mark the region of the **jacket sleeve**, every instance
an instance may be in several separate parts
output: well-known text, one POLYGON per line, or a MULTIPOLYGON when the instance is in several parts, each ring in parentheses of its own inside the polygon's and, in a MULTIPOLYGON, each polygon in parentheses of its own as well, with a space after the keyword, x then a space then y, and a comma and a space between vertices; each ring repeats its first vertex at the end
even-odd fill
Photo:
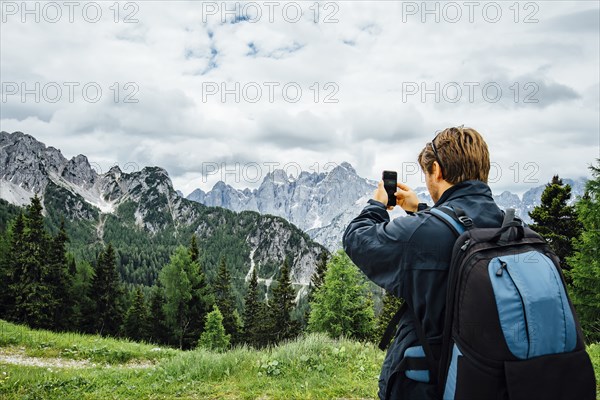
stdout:
POLYGON ((370 199, 369 203, 355 219, 351 221, 344 233, 342 240, 345 251, 353 262, 365 273, 367 277, 380 286, 398 296, 403 296, 402 284, 402 278, 407 265, 411 263, 411 255, 409 243, 412 235, 420 224, 422 219, 417 215, 397 218, 391 221, 383 203, 370 199))

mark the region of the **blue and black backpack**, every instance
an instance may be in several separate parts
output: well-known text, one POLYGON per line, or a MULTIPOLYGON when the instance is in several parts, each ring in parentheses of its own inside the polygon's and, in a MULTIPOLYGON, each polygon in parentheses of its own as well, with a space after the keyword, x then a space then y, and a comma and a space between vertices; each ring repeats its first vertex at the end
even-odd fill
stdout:
POLYGON ((591 360, 586 352, 582 332, 572 304, 568 297, 558 258, 549 247, 546 241, 516 218, 514 209, 507 209, 501 228, 477 228, 462 209, 443 207, 429 209, 431 214, 442 220, 457 236, 453 251, 449 274, 444 327, 441 348, 431 346, 426 340, 419 322, 416 317, 416 332, 421 345, 409 349, 411 354, 404 353, 406 376, 416 380, 437 384, 439 395, 445 400, 595 400, 596 384, 591 360))

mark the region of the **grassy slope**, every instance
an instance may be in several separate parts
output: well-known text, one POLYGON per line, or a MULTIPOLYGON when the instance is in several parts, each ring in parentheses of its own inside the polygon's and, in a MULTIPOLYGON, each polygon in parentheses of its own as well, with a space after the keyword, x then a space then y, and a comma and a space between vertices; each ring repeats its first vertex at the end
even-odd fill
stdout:
POLYGON ((333 340, 321 335, 314 335, 265 351, 239 348, 224 354, 216 354, 201 350, 184 352, 170 349, 156 350, 155 346, 101 338, 91 335, 59 334, 43 331, 37 331, 0 321, 0 350, 5 353, 15 352, 24 347, 25 355, 39 357, 59 357, 69 359, 88 359, 99 365, 79 368, 38 367, 13 365, 0 362, 0 399, 146 399, 178 398, 239 399, 293 399, 376 398, 378 374, 384 355, 371 344, 363 344, 347 340, 333 340), (131 361, 156 363, 153 368, 129 368, 126 363, 131 361))
MULTIPOLYGON (((265 351, 239 348, 224 354, 217 354, 200 350, 186 352, 126 341, 103 338, 91 335, 63 334, 32 330, 0 320, 0 354, 19 352, 30 357, 88 360, 97 365, 77 368, 19 366, 0 362, 0 399, 158 399, 171 398, 194 399, 287 399, 376 398, 377 378, 384 354, 373 346, 346 340, 333 340, 321 335, 314 335, 265 351), (131 368, 130 362, 146 363, 147 368, 131 368)), ((588 349, 593 361, 598 382, 600 382, 600 344, 592 344, 588 349)))

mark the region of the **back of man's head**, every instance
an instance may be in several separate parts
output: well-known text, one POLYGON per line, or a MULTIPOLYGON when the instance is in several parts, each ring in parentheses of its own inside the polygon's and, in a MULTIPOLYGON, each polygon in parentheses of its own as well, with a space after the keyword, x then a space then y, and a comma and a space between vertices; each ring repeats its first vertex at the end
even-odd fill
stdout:
POLYGON ((486 143, 480 134, 474 129, 461 126, 448 128, 439 133, 433 140, 433 147, 431 142, 427 144, 418 157, 418 162, 423 170, 431 175, 433 167, 433 162, 436 161, 440 164, 444 180, 453 185, 468 180, 479 180, 487 183, 490 167, 490 160, 488 148, 486 143), (434 152, 434 146, 437 153, 437 158, 434 152))

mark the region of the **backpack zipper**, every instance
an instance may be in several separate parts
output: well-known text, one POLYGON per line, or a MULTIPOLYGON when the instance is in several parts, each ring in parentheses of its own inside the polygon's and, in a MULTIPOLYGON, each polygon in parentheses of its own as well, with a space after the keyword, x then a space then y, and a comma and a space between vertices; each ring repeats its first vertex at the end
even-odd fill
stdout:
POLYGON ((503 261, 499 259, 500 263, 501 263, 500 267, 496 272, 496 276, 501 277, 503 274, 503 270, 508 268, 506 262, 503 261))

